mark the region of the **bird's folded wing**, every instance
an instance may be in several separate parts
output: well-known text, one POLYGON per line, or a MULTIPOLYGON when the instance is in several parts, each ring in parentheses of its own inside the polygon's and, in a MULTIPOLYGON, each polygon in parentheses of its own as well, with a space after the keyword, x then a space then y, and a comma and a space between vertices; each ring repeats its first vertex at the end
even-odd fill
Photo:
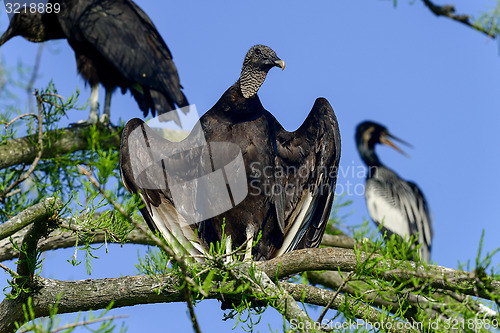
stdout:
POLYGON ((75 5, 68 5, 68 15, 59 18, 60 24, 68 39, 72 39, 81 43, 88 43, 102 56, 110 63, 130 82, 160 90, 164 93, 168 93, 170 98, 177 103, 186 99, 181 90, 179 77, 169 49, 150 19, 139 7, 130 1, 119 1, 105 0, 97 3, 83 6, 81 1, 75 5))
POLYGON ((424 259, 428 260, 430 253, 432 234, 432 226, 427 203, 422 193, 414 183, 404 181, 395 175, 389 182, 383 179, 371 178, 367 179, 367 184, 365 192, 368 208, 371 218, 378 224, 382 224, 384 229, 391 234, 395 234, 404 238, 413 235, 418 235, 418 243, 422 245, 422 254, 424 259))

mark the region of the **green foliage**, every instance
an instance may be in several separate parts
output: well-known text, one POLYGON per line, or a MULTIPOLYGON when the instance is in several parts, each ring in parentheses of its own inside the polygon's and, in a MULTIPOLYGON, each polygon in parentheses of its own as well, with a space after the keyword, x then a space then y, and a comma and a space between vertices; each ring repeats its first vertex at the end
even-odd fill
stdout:
MULTIPOLYGON (((68 333, 73 332, 77 327, 84 328, 90 332, 97 333, 105 333, 116 332, 116 326, 113 322, 115 317, 105 317, 113 306, 113 303, 109 304, 107 308, 96 315, 90 310, 86 316, 79 313, 75 321, 69 324, 61 325, 59 316, 57 318, 58 310, 58 305, 57 303, 52 306, 48 317, 43 319, 36 319, 37 317, 33 308, 33 304, 30 296, 27 301, 23 306, 24 319, 24 323, 16 323, 16 328, 18 333, 32 332, 35 333, 53 333, 57 332, 68 333)), ((121 333, 126 331, 126 327, 122 324, 119 331, 121 333)))
POLYGON ((495 7, 492 9, 483 13, 474 21, 474 25, 484 30, 496 35, 500 34, 500 1, 498 1, 495 7))

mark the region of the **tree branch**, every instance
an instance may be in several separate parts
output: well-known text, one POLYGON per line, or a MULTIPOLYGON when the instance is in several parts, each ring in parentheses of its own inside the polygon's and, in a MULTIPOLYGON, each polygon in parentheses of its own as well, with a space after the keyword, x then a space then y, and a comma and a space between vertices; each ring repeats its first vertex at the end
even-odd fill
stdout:
POLYGON ((49 215, 61 209, 63 205, 62 201, 59 199, 51 198, 47 198, 42 201, 28 208, 3 224, 0 224, 0 241, 6 239, 6 241, 0 243, 2 250, 0 250, 0 261, 2 261, 1 251, 5 250, 5 246, 11 242, 7 238, 11 236, 20 230, 38 221, 47 219, 49 215))
POLYGON ((34 84, 38 77, 41 60, 44 47, 45 43, 41 43, 38 47, 34 65, 31 75, 30 81, 26 87, 26 91, 28 96, 28 103, 30 111, 31 112, 33 112, 33 104, 31 98, 32 93, 34 84))
MULTIPOLYGON (((60 223, 61 229, 69 229, 69 231, 61 230, 54 230, 45 238, 39 242, 39 251, 43 252, 51 250, 74 247, 76 243, 75 231, 79 233, 80 241, 82 236, 88 239, 84 240, 90 244, 100 244, 106 242, 112 243, 123 242, 134 244, 155 246, 155 242, 149 238, 139 230, 135 229, 128 233, 125 239, 121 240, 117 240, 107 237, 104 231, 92 231, 79 227, 78 223, 72 218, 63 218, 60 223)), ((325 234, 321 244, 325 246, 334 246, 352 249, 356 243, 353 239, 347 236, 333 236, 325 234)), ((0 262, 6 261, 16 258, 18 253, 11 245, 9 239, 2 240, 2 226, 7 224, 7 222, 0 226, 0 262)), ((7 236, 12 235, 13 241, 20 242, 26 231, 21 229, 32 222, 26 221, 25 224, 19 226, 17 230, 7 236)), ((146 229, 147 227, 144 221, 140 217, 139 221, 146 229)))
MULTIPOLYGON (((348 272, 355 270, 357 266, 357 259, 354 251, 349 249, 333 248, 323 248, 321 249, 310 249, 294 251, 284 256, 265 262, 261 262, 257 264, 269 276, 281 278, 293 275, 304 271, 327 270, 335 271, 339 269, 348 272), (275 262, 280 262, 279 273, 270 269, 277 267, 275 262)), ((453 291, 458 291, 468 295, 482 297, 489 300, 491 296, 481 290, 476 293, 474 286, 470 286, 470 281, 478 282, 474 273, 455 270, 439 266, 428 266, 426 270, 412 262, 405 262, 406 270, 391 271, 391 267, 402 267, 402 262, 395 261, 390 265, 381 267, 381 277, 391 281, 395 279, 408 279, 415 276, 430 279, 431 287, 453 291)), ((40 241, 39 250, 44 251, 61 248, 71 247, 75 245, 75 240, 73 232, 56 230, 51 233, 47 239, 40 241)), ((135 229, 128 234, 126 240, 135 244, 154 245, 154 242, 135 229)), ((17 252, 12 248, 7 240, 2 240, 0 244, 0 262, 14 258, 17 252)), ((491 281, 490 292, 496 295, 500 294, 500 281, 491 281)), ((104 233, 98 231, 93 238, 93 243, 101 243, 105 241, 104 233)), ((22 230, 12 236, 14 240, 22 238, 26 231, 22 230)))
POLYGON ((15 281, 23 283, 25 281, 32 282, 36 267, 38 250, 38 242, 42 237, 46 235, 51 224, 51 222, 54 222, 61 207, 63 206, 61 201, 57 199, 50 201, 48 201, 45 207, 47 213, 45 219, 36 219, 29 228, 23 239, 19 256, 17 271, 20 277, 15 281))
MULTIPOLYGON (((99 231, 92 231, 81 228, 73 221, 73 218, 64 218, 61 223, 61 228, 66 229, 70 229, 70 231, 65 231, 58 229, 50 232, 48 236, 40 241, 38 245, 39 251, 43 252, 51 250, 73 247, 75 246, 77 239, 75 235, 78 231, 79 242, 81 243, 82 237, 87 239, 83 240, 91 244, 112 243, 121 243, 124 241, 132 244, 149 245, 157 245, 139 230, 135 229, 128 233, 124 240, 117 240, 107 237, 105 232, 99 231)), ((13 259, 18 256, 18 252, 11 246, 9 239, 0 240, 0 262, 13 259)), ((23 229, 12 235, 13 242, 21 242, 28 229, 23 229)), ((145 223, 141 222, 146 227, 145 223)))
POLYGON ((463 15, 455 14, 455 7, 452 5, 446 5, 440 6, 435 4, 429 0, 422 0, 425 6, 433 13, 437 16, 442 16, 447 17, 457 22, 459 22, 480 32, 492 38, 496 38, 497 37, 496 33, 483 28, 480 26, 476 25, 470 21, 470 15, 463 15))
MULTIPOLYGON (((308 285, 283 282, 279 285, 288 291, 295 300, 310 304, 321 306, 329 306, 330 308, 344 312, 350 313, 355 317, 369 322, 374 323, 379 321, 380 311, 368 305, 353 298, 340 294, 336 294, 332 291, 323 289, 308 285), (329 300, 333 300, 331 304, 329 300)), ((387 331, 394 332, 409 332, 409 330, 395 324, 397 321, 386 318, 387 321, 394 325, 385 325, 388 327, 387 331)))
POLYGON ((349 249, 353 249, 360 246, 356 241, 355 239, 349 236, 343 234, 339 235, 336 235, 324 234, 323 238, 320 244, 324 246, 337 247, 349 249))
MULTIPOLYGON (((90 144, 88 138, 89 130, 90 126, 73 127, 44 132, 43 143, 42 158, 51 158, 73 152, 90 149, 90 144)), ((32 135, 24 137, 8 140, 0 146, 0 170, 15 165, 25 163, 31 163, 35 158, 38 152, 38 148, 32 144, 38 140, 38 135, 32 135)), ((99 141, 102 150, 119 148, 121 137, 121 127, 104 127, 98 126, 96 129, 103 139, 99 141)))
POLYGON ((416 307, 428 309, 430 306, 432 313, 432 318, 437 318, 445 309, 442 303, 429 301, 421 296, 408 293, 404 295, 394 293, 381 295, 375 290, 363 289, 355 287, 349 284, 344 284, 344 279, 340 276, 339 272, 330 271, 328 272, 307 272, 307 277, 310 283, 314 285, 319 284, 331 289, 340 289, 342 293, 355 297, 358 300, 362 300, 366 303, 376 306, 378 308, 383 308, 392 313, 403 313, 403 317, 410 320, 418 320, 415 317, 416 311, 409 307, 402 311, 404 306, 410 304, 416 307))
MULTIPOLYGON (((115 308, 140 304, 183 302, 185 298, 181 288, 183 280, 172 275, 162 277, 161 285, 157 277, 145 276, 127 276, 123 277, 91 280, 69 281, 63 281, 44 278, 37 278, 37 287, 35 292, 31 295, 33 310, 37 317, 49 316, 50 312, 50 307, 57 303, 59 314, 68 313, 106 308, 113 300, 115 308)), ((288 305, 297 301, 315 305, 326 306, 333 297, 333 292, 311 286, 282 282, 278 285, 286 293, 290 295, 291 301, 288 305)), ((22 322, 24 318, 21 303, 17 300, 5 299, 0 305, 0 333, 11 332, 15 327, 15 322, 22 322)), ((336 309, 343 309, 347 306, 356 317, 372 322, 377 322, 379 312, 367 305, 343 295, 339 294, 329 307, 336 309)), ((212 289, 204 299, 221 299, 220 290, 212 289)), ((225 300, 230 299, 237 300, 240 295, 235 295, 228 291, 227 295, 223 295, 225 300)), ((294 309, 288 309, 291 320, 295 318, 294 309)))
MULTIPOLYGON (((500 297, 500 281, 494 280, 488 277, 484 277, 484 281, 479 279, 474 272, 465 272, 440 266, 422 266, 414 262, 391 260, 391 262, 380 262, 373 266, 372 270, 376 271, 377 277, 390 281, 407 281, 413 278, 419 278, 426 279, 430 287, 445 290, 458 291, 471 296, 480 297, 489 300, 493 300, 493 296, 500 297), (482 286, 486 289, 480 288, 482 286)), ((334 271, 338 270, 347 272, 354 271, 368 256, 364 253, 360 253, 358 259, 354 250, 336 248, 323 248, 319 249, 305 249, 293 251, 283 256, 263 262, 258 262, 257 266, 269 276, 274 276, 281 278, 294 275, 301 272, 308 271, 329 270, 334 271), (280 265, 276 265, 279 261, 280 265)), ((381 258, 376 254, 372 258, 381 258)))
MULTIPOLYGON (((36 291, 31 294, 33 309, 36 317, 49 316, 51 305, 58 304, 58 313, 65 313, 101 309, 105 308, 114 300, 114 307, 132 306, 137 304, 180 302, 185 300, 183 292, 178 289, 182 284, 180 279, 170 276, 164 278, 160 295, 156 291, 158 279, 148 276, 128 276, 119 278, 73 281, 64 281, 41 278, 36 279, 36 291)), ((0 305, 0 333, 12 332, 15 328, 15 322, 24 322, 24 317, 21 300, 5 298, 0 305)), ((213 299, 217 295, 211 295, 213 299)))
POLYGON ((42 147, 43 143, 43 120, 42 107, 43 99, 39 94, 38 90, 35 90, 35 93, 37 104, 38 113, 36 117, 38 124, 38 130, 36 151, 36 155, 28 170, 22 175, 3 190, 0 194, 0 201, 9 196, 15 193, 16 191, 11 192, 13 189, 27 179, 34 171, 36 167, 42 156, 43 151, 42 147))

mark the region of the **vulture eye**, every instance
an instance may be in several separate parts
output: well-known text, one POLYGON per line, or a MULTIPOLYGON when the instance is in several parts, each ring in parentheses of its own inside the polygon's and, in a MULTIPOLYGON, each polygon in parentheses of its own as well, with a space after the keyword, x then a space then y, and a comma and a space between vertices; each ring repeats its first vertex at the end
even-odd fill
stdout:
POLYGON ((255 54, 260 55, 261 55, 261 50, 257 48, 255 51, 255 54))

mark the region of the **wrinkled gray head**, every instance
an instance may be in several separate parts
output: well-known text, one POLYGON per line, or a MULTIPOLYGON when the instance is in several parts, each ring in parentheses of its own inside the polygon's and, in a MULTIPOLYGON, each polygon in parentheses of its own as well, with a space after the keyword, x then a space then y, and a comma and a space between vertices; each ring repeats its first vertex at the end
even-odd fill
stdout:
POLYGON ((263 45, 254 45, 247 53, 244 60, 240 78, 240 85, 242 93, 245 98, 249 98, 255 95, 264 81, 269 70, 273 67, 279 67, 283 69, 285 68, 285 62, 279 58, 276 54, 270 47, 263 45))

